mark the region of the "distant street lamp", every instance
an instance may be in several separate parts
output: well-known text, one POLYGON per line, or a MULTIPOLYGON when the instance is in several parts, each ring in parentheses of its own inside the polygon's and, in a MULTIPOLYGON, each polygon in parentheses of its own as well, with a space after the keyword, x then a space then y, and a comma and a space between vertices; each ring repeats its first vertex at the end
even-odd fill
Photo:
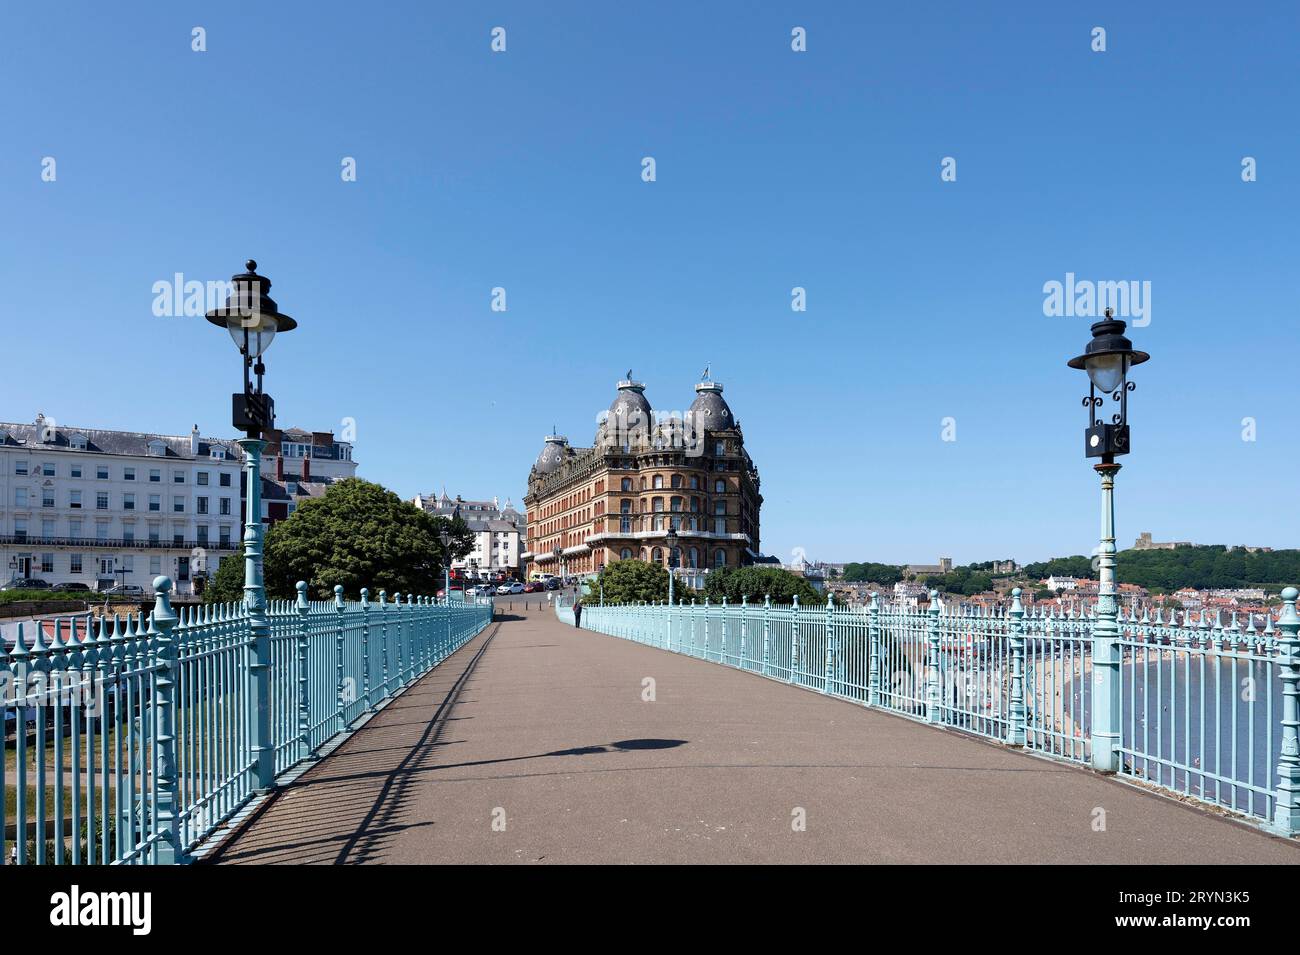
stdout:
POLYGON ((562 557, 563 552, 561 547, 557 545, 552 549, 552 555, 555 560, 560 571, 560 586, 563 587, 565 582, 564 579, 564 571, 562 557))
POLYGON ((439 535, 442 544, 444 568, 444 595, 447 602, 450 603, 450 584, 449 573, 451 560, 449 546, 450 548, 450 534, 447 525, 444 525, 439 535))
POLYGON ((677 545, 678 537, 675 527, 670 523, 666 538, 668 549, 669 589, 668 602, 671 607, 674 602, 674 570, 676 562, 675 553, 677 545))
POLYGON ((1130 436, 1127 418, 1127 396, 1136 386, 1127 380, 1128 369, 1149 359, 1149 354, 1133 349, 1131 341, 1124 336, 1125 322, 1114 318, 1112 309, 1106 309, 1106 319, 1091 325, 1092 337, 1083 354, 1067 362, 1070 367, 1087 371, 1091 392, 1082 402, 1089 411, 1089 425, 1085 433, 1085 456, 1102 458, 1094 467, 1102 480, 1101 538, 1098 553, 1099 583, 1096 618, 1093 630, 1093 666, 1096 673, 1092 727, 1092 767, 1100 772, 1114 773, 1120 770, 1121 726, 1117 723, 1121 691, 1115 578, 1114 479, 1121 466, 1114 457, 1130 452, 1130 436), (1120 406, 1109 422, 1100 420, 1097 411, 1104 403, 1106 393, 1120 406))
MULTIPOLYGON (((232 276, 232 290, 224 305, 206 313, 208 321, 227 330, 242 357, 244 381, 243 392, 232 394, 232 424, 247 436, 237 441, 245 456, 246 494, 244 544, 245 569, 244 598, 252 640, 252 707, 256 715, 255 740, 270 740, 269 711, 270 624, 267 613, 263 565, 263 528, 261 515, 260 458, 266 443, 261 436, 274 427, 274 402, 263 390, 264 354, 276 335, 296 329, 296 320, 279 312, 276 302, 268 296, 271 280, 256 273, 257 263, 251 259, 246 262, 246 272, 232 276)), ((274 749, 269 745, 254 745, 256 791, 267 792, 274 783, 274 749)))

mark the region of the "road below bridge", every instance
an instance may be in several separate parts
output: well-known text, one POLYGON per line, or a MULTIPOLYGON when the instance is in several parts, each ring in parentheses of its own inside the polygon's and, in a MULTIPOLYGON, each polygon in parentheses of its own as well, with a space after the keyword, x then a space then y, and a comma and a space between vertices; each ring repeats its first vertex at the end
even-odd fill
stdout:
POLYGON ((1216 815, 1089 772, 719 666, 560 624, 550 610, 508 610, 501 600, 497 622, 377 715, 333 753, 287 787, 214 855, 218 863, 1290 863, 1300 861, 1300 846, 1216 815), (1094 828, 1104 811, 1104 832, 1094 828))

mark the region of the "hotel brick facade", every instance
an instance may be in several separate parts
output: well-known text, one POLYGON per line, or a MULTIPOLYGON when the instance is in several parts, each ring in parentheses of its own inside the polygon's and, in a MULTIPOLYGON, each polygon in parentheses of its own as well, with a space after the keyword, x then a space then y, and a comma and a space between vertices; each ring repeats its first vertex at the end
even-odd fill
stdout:
POLYGON ((522 555, 529 574, 551 572, 583 575, 598 573, 604 565, 620 559, 635 558, 681 568, 681 575, 699 578, 711 568, 751 564, 760 553, 760 482, 758 472, 745 449, 742 429, 722 396, 723 385, 706 379, 695 386, 696 397, 685 415, 655 415, 644 393, 644 383, 622 380, 609 410, 600 414, 593 448, 572 447, 563 435, 550 435, 529 474, 527 496, 528 550, 522 555), (672 526, 679 540, 671 564, 666 534, 672 526), (556 561, 555 548, 561 549, 561 561, 556 561))

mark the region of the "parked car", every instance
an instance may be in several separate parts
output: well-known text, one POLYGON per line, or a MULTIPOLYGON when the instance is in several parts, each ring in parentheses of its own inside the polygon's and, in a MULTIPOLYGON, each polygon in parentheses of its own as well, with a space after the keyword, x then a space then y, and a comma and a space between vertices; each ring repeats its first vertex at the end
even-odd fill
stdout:
POLYGON ((47 590, 51 589, 51 585, 45 580, 37 578, 16 578, 0 587, 3 590, 47 590))
POLYGON ((471 591, 472 595, 481 597, 484 596, 491 596, 495 590, 490 584, 482 583, 474 587, 471 591))
POLYGON ((546 590, 558 590, 561 585, 558 577, 550 577, 545 580, 543 585, 546 590))
POLYGON ((86 584, 81 582, 63 582, 54 585, 51 589, 58 592, 86 592, 90 591, 90 587, 86 584))
POLYGON ((522 582, 514 581, 509 584, 509 594, 521 594, 524 592, 525 588, 522 582))
POLYGON ((531 593, 540 592, 545 589, 543 584, 539 581, 534 581, 524 585, 524 593, 531 593))
POLYGON ((119 584, 100 592, 107 596, 120 596, 130 598, 141 598, 145 596, 145 592, 142 586, 131 584, 119 584))
POLYGON ((497 595, 509 595, 511 592, 511 586, 507 583, 502 583, 496 587, 495 591, 497 595))

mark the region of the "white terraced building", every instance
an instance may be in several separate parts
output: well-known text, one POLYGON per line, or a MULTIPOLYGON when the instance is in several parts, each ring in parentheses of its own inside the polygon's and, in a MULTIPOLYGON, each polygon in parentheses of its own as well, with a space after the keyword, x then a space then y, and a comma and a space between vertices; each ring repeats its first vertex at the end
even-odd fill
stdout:
POLYGON ((460 497, 450 498, 444 489, 441 495, 416 495, 411 503, 436 516, 451 518, 459 516, 474 536, 474 547, 465 557, 452 562, 453 569, 468 571, 471 576, 505 574, 517 576, 520 570, 520 556, 525 548, 526 521, 524 515, 515 509, 508 498, 503 507, 495 496, 491 501, 465 500, 460 497))
POLYGON ((154 577, 164 573, 176 581, 178 594, 192 593, 195 574, 213 575, 221 557, 236 552, 242 538, 241 477, 242 452, 232 440, 201 437, 196 426, 189 435, 169 435, 66 427, 38 414, 34 423, 0 423, 0 579, 39 578, 53 584, 77 581, 97 590, 124 583, 149 588, 154 577))

